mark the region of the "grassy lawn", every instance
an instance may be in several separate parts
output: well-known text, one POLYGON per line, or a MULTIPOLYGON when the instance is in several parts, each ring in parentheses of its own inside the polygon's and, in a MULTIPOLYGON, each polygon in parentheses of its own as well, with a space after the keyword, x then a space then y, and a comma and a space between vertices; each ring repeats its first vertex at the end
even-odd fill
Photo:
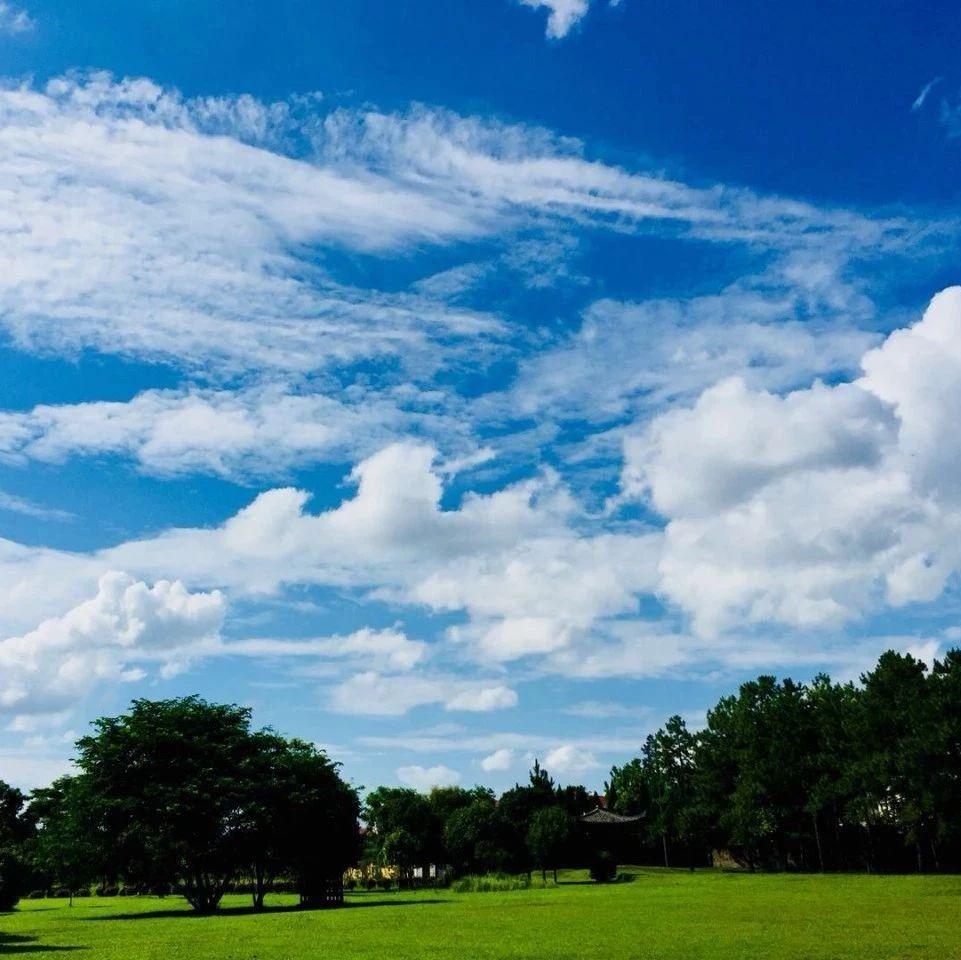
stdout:
POLYGON ((643 958, 804 958, 961 958, 961 877, 903 877, 750 875, 729 873, 638 870, 632 882, 603 887, 581 882, 578 874, 563 874, 560 887, 503 893, 468 894, 434 891, 355 894, 343 910, 304 913, 293 908, 293 898, 277 896, 264 916, 247 913, 247 897, 228 898, 223 915, 207 918, 192 916, 179 899, 122 898, 78 900, 72 909, 63 900, 25 901, 15 913, 0 915, 0 955, 60 952, 107 960, 187 958, 194 960, 332 958, 391 958, 498 958, 632 960, 643 958))

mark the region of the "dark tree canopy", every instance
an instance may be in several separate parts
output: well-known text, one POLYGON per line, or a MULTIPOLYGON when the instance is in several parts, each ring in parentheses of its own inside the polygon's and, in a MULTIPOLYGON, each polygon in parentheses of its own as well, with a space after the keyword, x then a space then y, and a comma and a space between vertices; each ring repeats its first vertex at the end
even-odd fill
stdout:
POLYGON ((723 698, 707 715, 707 728, 693 735, 675 718, 646 742, 641 757, 613 769, 607 793, 614 810, 645 814, 647 841, 662 844, 665 862, 672 847, 678 849, 681 863, 706 863, 715 850, 724 850, 750 868, 814 870, 934 870, 961 865, 961 655, 952 650, 930 670, 911 655, 886 652, 858 684, 835 684, 822 674, 807 685, 763 676, 742 685, 736 695, 723 698))
POLYGON ((337 877, 357 853, 357 795, 339 779, 335 765, 312 746, 250 729, 250 710, 232 705, 218 705, 190 697, 165 701, 136 700, 127 715, 95 721, 95 733, 78 741, 78 763, 89 786, 97 832, 107 840, 126 880, 152 887, 164 882, 176 884, 197 911, 215 910, 233 877, 249 869, 259 878, 254 895, 255 905, 262 905, 265 878, 283 866, 296 870, 305 901, 312 899, 306 888, 316 884, 318 875, 337 877))

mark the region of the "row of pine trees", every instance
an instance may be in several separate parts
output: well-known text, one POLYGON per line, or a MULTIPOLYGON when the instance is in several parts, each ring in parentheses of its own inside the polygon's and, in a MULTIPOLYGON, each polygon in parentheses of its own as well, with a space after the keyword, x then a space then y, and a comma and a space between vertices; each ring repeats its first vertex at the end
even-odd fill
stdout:
POLYGON ((675 866, 705 864, 721 852, 749 868, 786 870, 961 871, 961 650, 952 650, 930 669, 910 655, 889 652, 857 683, 835 683, 823 674, 807 685, 765 676, 747 683, 708 712, 705 728, 694 732, 676 715, 646 740, 640 756, 612 770, 607 795, 613 810, 644 813, 644 857, 675 866))

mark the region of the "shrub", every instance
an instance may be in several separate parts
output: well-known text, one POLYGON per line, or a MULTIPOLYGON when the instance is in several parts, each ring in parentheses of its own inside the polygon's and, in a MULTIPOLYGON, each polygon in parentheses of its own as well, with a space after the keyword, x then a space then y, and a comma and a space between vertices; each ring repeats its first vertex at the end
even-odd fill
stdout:
POLYGON ((604 883, 611 882, 615 880, 617 873, 617 865, 612 855, 607 852, 599 852, 594 859, 590 867, 590 877, 597 882, 604 883))
POLYGON ((346 880, 344 885, 346 890, 353 891, 357 886, 357 881, 355 877, 351 877, 346 880))
POLYGON ((374 878, 369 876, 364 879, 363 883, 365 888, 369 891, 373 890, 377 884, 377 880, 374 878))
POLYGON ((381 879, 379 884, 381 888, 386 891, 393 889, 393 881, 390 877, 385 877, 381 879))
POLYGON ((477 893, 511 891, 529 889, 532 885, 527 875, 487 874, 485 875, 471 875, 459 879, 452 884, 452 889, 459 893, 477 893))

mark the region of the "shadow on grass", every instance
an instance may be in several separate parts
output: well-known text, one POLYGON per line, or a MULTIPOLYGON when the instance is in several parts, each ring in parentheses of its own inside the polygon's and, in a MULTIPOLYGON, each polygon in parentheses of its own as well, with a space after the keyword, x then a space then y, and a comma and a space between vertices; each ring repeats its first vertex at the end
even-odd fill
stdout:
POLYGON ((443 899, 392 899, 349 901, 341 907, 306 909, 297 904, 269 905, 257 912, 251 906, 237 906, 223 907, 213 914, 202 914, 190 909, 167 909, 125 913, 114 913, 80 918, 85 922, 90 920, 94 922, 120 920, 179 919, 193 919, 198 920, 221 917, 294 913, 324 913, 329 910, 400 906, 409 906, 439 904, 451 902, 443 899))
POLYGON ((37 953, 67 952, 81 949, 80 947, 66 946, 46 945, 38 942, 38 938, 29 936, 11 934, 0 932, 0 956, 37 953))
POLYGON ((562 879, 558 880, 556 886, 595 886, 599 887, 620 885, 634 882, 637 877, 633 874, 621 874, 614 880, 600 882, 592 879, 580 879, 576 880, 562 879))

